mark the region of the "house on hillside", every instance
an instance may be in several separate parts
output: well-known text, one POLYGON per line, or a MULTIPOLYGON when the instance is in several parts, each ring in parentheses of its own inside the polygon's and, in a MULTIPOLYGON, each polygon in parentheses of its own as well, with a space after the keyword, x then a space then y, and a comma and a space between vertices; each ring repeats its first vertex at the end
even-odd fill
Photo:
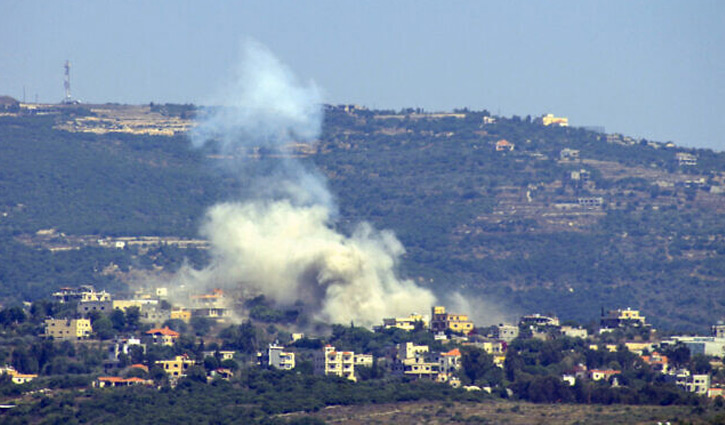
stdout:
POLYGON ((174 345, 174 344, 180 335, 178 332, 174 331, 167 327, 152 329, 146 332, 147 337, 151 343, 170 346, 174 345))
POLYGON ((500 139, 502 140, 497 141, 495 145, 495 150, 498 151, 513 151, 515 145, 512 143, 504 139, 500 139))

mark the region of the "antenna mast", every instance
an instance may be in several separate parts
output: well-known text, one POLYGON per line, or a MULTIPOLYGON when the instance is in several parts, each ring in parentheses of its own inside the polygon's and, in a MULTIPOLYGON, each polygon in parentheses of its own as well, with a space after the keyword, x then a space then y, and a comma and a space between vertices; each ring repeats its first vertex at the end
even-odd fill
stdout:
POLYGON ((67 59, 64 66, 65 70, 65 76, 64 81, 65 95, 63 103, 67 104, 72 103, 71 91, 70 84, 70 63, 67 59))

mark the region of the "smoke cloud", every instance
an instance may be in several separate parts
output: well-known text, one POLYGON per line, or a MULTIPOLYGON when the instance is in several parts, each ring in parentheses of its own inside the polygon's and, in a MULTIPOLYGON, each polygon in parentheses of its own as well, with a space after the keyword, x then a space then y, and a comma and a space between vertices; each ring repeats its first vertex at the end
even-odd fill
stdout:
POLYGON ((391 231, 376 231, 370 224, 360 222, 349 236, 335 229, 336 208, 325 179, 318 171, 285 154, 292 143, 313 142, 319 135, 323 116, 320 91, 313 83, 301 84, 289 69, 258 43, 248 41, 243 47, 243 61, 234 81, 216 103, 222 105, 199 124, 192 136, 196 147, 212 143, 227 155, 245 158, 239 165, 239 174, 248 187, 241 201, 218 204, 208 211, 201 232, 211 243, 212 263, 207 269, 188 273, 182 279, 187 286, 205 287, 214 286, 255 290, 282 304, 291 304, 300 299, 314 311, 317 319, 335 323, 353 322, 368 326, 386 317, 406 315, 414 311, 425 312, 436 302, 432 292, 396 275, 396 264, 405 250, 391 231), (255 167, 246 153, 260 147, 282 152, 269 167, 255 167))

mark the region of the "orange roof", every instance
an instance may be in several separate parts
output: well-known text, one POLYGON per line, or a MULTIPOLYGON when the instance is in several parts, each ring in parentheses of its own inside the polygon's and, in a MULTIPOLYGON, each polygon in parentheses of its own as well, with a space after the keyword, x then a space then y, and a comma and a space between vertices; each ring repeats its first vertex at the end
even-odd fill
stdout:
POLYGON ((445 353, 444 353, 441 355, 448 356, 461 356, 461 353, 459 349, 457 348, 445 353))
POLYGON ((146 332, 146 334, 153 335, 157 335, 157 334, 175 337, 177 337, 181 334, 172 330, 167 327, 163 327, 165 328, 156 329, 152 329, 146 332))
POLYGON ((111 382, 123 382, 124 380, 123 378, 119 377, 111 376, 107 376, 109 377, 100 377, 96 378, 100 381, 111 382))
POLYGON ((98 377, 97 380, 100 381, 108 382, 123 383, 130 383, 134 382, 143 383, 147 381, 141 378, 133 377, 125 379, 120 377, 113 376, 109 376, 107 377, 98 377))
POLYGON ((134 364, 128 367, 133 368, 139 368, 145 370, 147 373, 148 371, 148 367, 146 365, 140 364, 134 364))
POLYGON ((591 372, 589 373, 598 373, 610 375, 616 374, 620 374, 622 372, 618 370, 601 370, 593 369, 589 371, 591 372))

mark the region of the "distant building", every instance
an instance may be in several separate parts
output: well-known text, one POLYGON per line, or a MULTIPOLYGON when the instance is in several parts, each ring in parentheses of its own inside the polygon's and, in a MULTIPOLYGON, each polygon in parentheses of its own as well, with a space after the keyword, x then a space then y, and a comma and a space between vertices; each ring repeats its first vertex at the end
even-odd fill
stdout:
POLYGON ((415 313, 413 313, 407 317, 403 318, 383 318, 383 325, 378 329, 388 329, 395 328, 402 329, 407 331, 411 331, 415 330, 416 324, 420 324, 424 329, 428 327, 428 322, 427 318, 422 315, 415 313))
POLYGON ((76 288, 65 287, 52 294, 53 298, 58 302, 62 303, 71 302, 111 301, 111 296, 108 292, 104 291, 97 292, 92 285, 81 285, 80 287, 76 288))
POLYGON ((459 370, 461 366, 461 354, 460 350, 456 348, 452 350, 445 353, 441 353, 436 356, 437 363, 440 365, 438 369, 440 373, 451 374, 459 370))
POLYGON ((174 331, 167 327, 152 329, 146 332, 147 336, 153 344, 167 345, 170 346, 174 344, 180 335, 178 332, 174 331))
POLYGON ((559 327, 560 325, 559 319, 555 317, 546 316, 538 313, 535 314, 527 315, 521 317, 519 324, 521 326, 533 328, 544 327, 559 327))
POLYGON ((610 310, 606 315, 603 315, 600 321, 600 326, 603 328, 611 329, 623 327, 644 327, 648 326, 645 321, 645 317, 640 315, 639 310, 633 310, 629 307, 625 309, 610 310))
POLYGON ((581 327, 563 326, 560 329, 561 333, 566 336, 572 338, 580 338, 585 339, 588 337, 588 333, 587 329, 581 327))
POLYGON ((6 365, 6 366, 0 368, 0 375, 6 374, 11 377, 11 381, 15 384, 24 384, 30 382, 39 376, 36 374, 23 374, 18 372, 14 367, 6 365))
POLYGON ((177 356, 172 360, 161 360, 154 362, 163 368, 166 373, 172 377, 180 377, 185 376, 186 372, 189 367, 193 366, 197 363, 187 355, 185 354, 183 355, 177 356))
POLYGON ((569 123, 568 122, 568 118, 564 117, 557 117, 552 114, 546 114, 540 118, 541 124, 545 126, 553 126, 568 127, 569 123))
POLYGON ((577 202, 580 207, 587 208, 602 208, 604 204, 604 199, 601 197, 581 197, 577 198, 577 202))
POLYGON ((500 139, 502 140, 497 141, 495 145, 495 150, 498 151, 513 151, 515 145, 512 143, 504 139, 500 139))
POLYGON ((690 374, 690 372, 686 370, 682 370, 677 373, 676 378, 676 385, 686 391, 701 395, 707 395, 709 390, 711 387, 711 379, 709 374, 690 374))
POLYGON ((689 153, 683 152, 679 152, 675 154, 675 156, 678 162, 678 165, 683 166, 693 166, 697 165, 697 157, 694 155, 689 153))
POLYGON ((519 336, 519 328, 517 325, 505 324, 499 324, 496 328, 496 332, 495 336, 499 339, 508 342, 510 342, 519 336))
POLYGON ((71 341, 89 339, 93 330, 89 319, 45 319, 44 337, 51 338, 62 341, 64 340, 71 341))
POLYGON ((721 322, 720 320, 717 324, 712 326, 712 336, 716 338, 725 338, 725 323, 721 322))
POLYGON ((560 159, 563 160, 567 161, 572 160, 578 160, 580 151, 575 149, 574 149, 565 148, 560 151, 560 159))
POLYGON ((357 381, 355 374, 355 353, 350 351, 337 351, 332 345, 326 345, 321 352, 316 352, 314 358, 314 373, 328 376, 332 375, 346 378, 353 381, 357 381))
POLYGON ((113 302, 110 300, 99 301, 93 300, 95 301, 79 301, 77 305, 77 310, 78 314, 84 317, 88 317, 89 314, 93 312, 99 312, 105 314, 110 314, 113 310, 113 302))
POLYGON ((430 324, 430 329, 433 333, 449 331, 449 330, 457 333, 468 334, 474 329, 474 325, 467 315, 447 313, 445 307, 441 306, 434 306, 432 309, 432 314, 430 324))
POLYGON ((122 354, 128 356, 133 346, 139 347, 144 354, 146 351, 146 345, 141 343, 141 340, 137 338, 116 338, 113 343, 109 347, 109 360, 118 360, 122 354))
POLYGON ((121 387, 139 385, 144 385, 149 386, 153 385, 153 380, 143 379, 135 377, 127 378, 123 378, 115 376, 106 376, 104 377, 99 377, 93 382, 93 386, 98 388, 111 387, 121 387))
POLYGON ((589 378, 593 381, 597 381, 602 380, 609 381, 610 378, 616 375, 621 374, 621 370, 614 370, 608 369, 606 370, 592 369, 588 371, 589 378))
POLYGON ((283 370, 291 370, 295 368, 295 354, 291 352, 285 352, 284 347, 274 344, 270 344, 268 348, 266 359, 267 360, 266 364, 270 367, 283 370))
POLYGON ((411 342, 402 343, 397 345, 397 352, 392 365, 392 372, 394 375, 403 376, 413 379, 418 379, 437 380, 439 373, 439 362, 430 360, 429 357, 429 346, 417 346, 411 342))

